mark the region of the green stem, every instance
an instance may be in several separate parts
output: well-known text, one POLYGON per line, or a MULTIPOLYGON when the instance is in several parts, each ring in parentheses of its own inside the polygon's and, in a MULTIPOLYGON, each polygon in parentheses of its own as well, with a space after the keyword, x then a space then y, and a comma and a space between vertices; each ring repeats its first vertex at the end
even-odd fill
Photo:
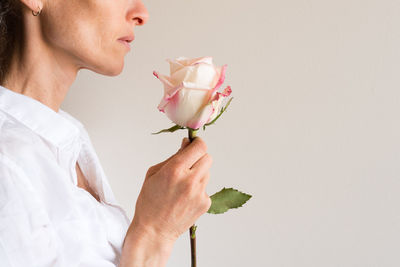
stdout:
POLYGON ((190 142, 192 142, 196 136, 197 132, 197 130, 188 129, 188 134, 190 142))
MULTIPOLYGON (((192 267, 196 267, 197 266, 196 257, 196 234, 195 234, 197 226, 194 223, 190 228, 189 232, 190 236, 191 252, 191 265, 192 267)), ((197 131, 197 130, 188 129, 188 134, 190 142, 191 142, 195 139, 197 131)))
POLYGON ((189 232, 190 236, 191 252, 191 265, 192 267, 196 267, 197 266, 196 257, 196 236, 195 234, 197 226, 195 225, 191 226, 189 232))

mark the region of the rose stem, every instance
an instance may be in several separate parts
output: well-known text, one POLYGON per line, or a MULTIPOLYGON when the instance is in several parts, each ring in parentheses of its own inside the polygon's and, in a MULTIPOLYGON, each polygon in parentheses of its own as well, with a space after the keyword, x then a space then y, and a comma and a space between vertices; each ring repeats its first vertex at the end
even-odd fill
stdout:
POLYGON ((197 130, 188 129, 188 133, 190 142, 192 142, 196 136, 197 132, 197 130))
MULTIPOLYGON (((196 267, 197 266, 196 257, 196 236, 195 234, 197 226, 194 223, 190 228, 189 232, 190 236, 191 252, 191 265, 192 267, 196 267)), ((197 131, 196 130, 188 129, 188 133, 190 142, 192 142, 196 136, 197 131)))

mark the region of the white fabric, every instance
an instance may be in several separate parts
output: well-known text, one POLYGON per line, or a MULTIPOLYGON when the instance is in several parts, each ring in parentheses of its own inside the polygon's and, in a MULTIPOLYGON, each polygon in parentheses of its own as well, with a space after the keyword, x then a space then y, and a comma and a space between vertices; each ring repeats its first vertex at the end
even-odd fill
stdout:
POLYGON ((107 267, 118 266, 123 241, 130 222, 124 210, 118 205, 84 126, 75 118, 61 109, 57 112, 33 98, 20 94, 0 85, 0 267, 107 267), (76 161, 78 163, 91 188, 99 195, 101 202, 97 201, 89 192, 77 186, 76 161))

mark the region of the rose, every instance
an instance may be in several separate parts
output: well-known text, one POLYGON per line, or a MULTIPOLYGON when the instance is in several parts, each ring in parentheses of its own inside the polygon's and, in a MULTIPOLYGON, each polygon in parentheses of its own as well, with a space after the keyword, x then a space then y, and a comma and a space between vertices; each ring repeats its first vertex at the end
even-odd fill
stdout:
POLYGON ((191 59, 184 57, 180 57, 174 60, 166 59, 170 64, 170 76, 161 75, 155 71, 153 73, 164 85, 164 95, 157 109, 166 114, 168 118, 181 127, 187 127, 193 129, 197 129, 210 122, 215 119, 218 114, 223 100, 230 95, 232 91, 229 85, 221 92, 217 91, 224 81, 227 64, 220 67, 213 66, 212 57, 202 57, 191 59))
MULTIPOLYGON (((229 96, 232 91, 229 85, 221 92, 217 91, 224 81, 226 69, 226 65, 219 67, 214 66, 211 57, 203 57, 191 59, 182 57, 172 60, 166 59, 170 64, 170 76, 162 75, 153 70, 153 74, 164 84, 164 95, 158 107, 160 111, 165 113, 176 125, 152 134, 158 134, 164 132, 173 132, 180 129, 188 129, 188 134, 190 142, 194 140, 197 134, 198 129, 203 125, 203 130, 217 120, 227 108, 232 99, 227 102, 226 106, 219 111, 223 99, 229 96)), ((220 214, 232 209, 242 207, 252 196, 232 188, 225 188, 211 196, 212 204, 207 212, 213 214, 220 214)), ((191 256, 192 266, 196 266, 196 232, 197 226, 193 224, 189 229, 190 236, 191 256)))

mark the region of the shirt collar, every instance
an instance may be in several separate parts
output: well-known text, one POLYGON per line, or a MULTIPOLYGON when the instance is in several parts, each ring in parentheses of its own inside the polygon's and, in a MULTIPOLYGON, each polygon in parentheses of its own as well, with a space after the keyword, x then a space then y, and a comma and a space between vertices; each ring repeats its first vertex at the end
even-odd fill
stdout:
POLYGON ((64 111, 60 108, 58 112, 56 112, 52 109, 39 101, 28 96, 15 92, 0 85, 0 109, 7 113, 50 142, 57 147, 62 148, 78 136, 80 132, 79 128, 83 126, 80 122, 64 111))

